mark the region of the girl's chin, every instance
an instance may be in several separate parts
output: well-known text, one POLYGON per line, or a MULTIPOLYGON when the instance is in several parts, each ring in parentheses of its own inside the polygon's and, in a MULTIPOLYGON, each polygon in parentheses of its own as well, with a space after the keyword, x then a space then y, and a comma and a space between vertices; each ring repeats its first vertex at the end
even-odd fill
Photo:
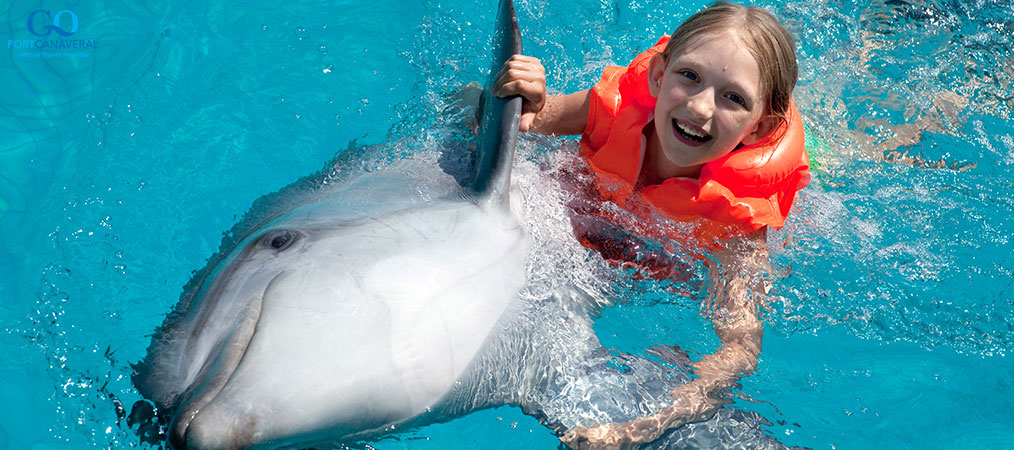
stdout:
POLYGON ((700 152, 698 148, 688 148, 685 146, 678 146, 678 145, 665 151, 665 158, 667 163, 674 167, 695 167, 701 165, 708 161, 700 161, 700 152))
POLYGON ((680 177, 696 176, 699 172, 702 166, 706 163, 695 159, 686 158, 681 155, 677 155, 667 154, 665 159, 662 163, 663 166, 659 172, 670 174, 669 176, 682 176, 680 177))
POLYGON ((686 145, 679 141, 668 143, 667 147, 664 151, 666 159, 672 166, 689 167, 698 167, 709 162, 720 159, 732 151, 734 147, 724 152, 716 152, 714 142, 710 142, 694 146, 686 145))

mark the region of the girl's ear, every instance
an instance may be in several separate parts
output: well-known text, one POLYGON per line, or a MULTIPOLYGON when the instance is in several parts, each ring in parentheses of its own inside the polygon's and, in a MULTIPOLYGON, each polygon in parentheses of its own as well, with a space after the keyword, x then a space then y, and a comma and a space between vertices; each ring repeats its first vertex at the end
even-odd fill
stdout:
POLYGON ((667 65, 664 56, 660 53, 656 53, 649 61, 647 73, 648 80, 648 86, 649 92, 652 97, 657 98, 661 89, 662 79, 667 65))
POLYGON ((782 123, 783 119, 773 115, 768 115, 759 121, 752 132, 745 137, 742 142, 745 145, 749 146, 757 144, 768 138, 782 123))

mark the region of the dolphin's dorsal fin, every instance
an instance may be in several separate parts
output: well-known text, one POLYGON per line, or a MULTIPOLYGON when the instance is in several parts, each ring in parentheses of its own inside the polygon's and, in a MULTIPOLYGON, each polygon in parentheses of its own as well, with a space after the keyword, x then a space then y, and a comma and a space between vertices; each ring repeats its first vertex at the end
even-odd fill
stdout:
POLYGON ((515 54, 521 54, 522 50, 521 38, 512 0, 501 0, 494 33, 492 54, 493 58, 491 72, 485 86, 480 105, 479 130, 477 140, 477 149, 476 172, 471 187, 481 202, 506 204, 510 187, 511 168, 515 150, 523 99, 519 96, 503 99, 494 96, 492 90, 495 79, 505 61, 515 54))

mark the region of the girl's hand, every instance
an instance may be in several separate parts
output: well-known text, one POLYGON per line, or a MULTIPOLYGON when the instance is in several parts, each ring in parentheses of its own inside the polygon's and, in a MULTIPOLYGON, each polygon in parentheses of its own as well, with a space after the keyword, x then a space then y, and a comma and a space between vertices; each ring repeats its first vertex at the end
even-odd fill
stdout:
POLYGON ((722 402, 706 397, 699 386, 692 382, 674 389, 670 392, 676 400, 676 404, 662 409, 655 415, 638 418, 632 421, 623 423, 608 423, 589 428, 579 427, 565 432, 559 439, 569 448, 579 450, 629 450, 638 448, 644 444, 654 441, 667 431, 687 423, 702 420, 720 406, 722 402))
POLYGON ((608 423, 589 428, 579 427, 568 431, 559 439, 568 447, 575 450, 632 450, 657 439, 667 430, 689 422, 693 416, 687 407, 672 406, 661 411, 654 416, 642 417, 630 422, 620 423, 608 423))
POLYGON ((531 128, 536 116, 544 107, 547 99, 544 67, 537 58, 523 55, 513 55, 503 66, 496 79, 493 92, 498 97, 506 97, 518 95, 524 98, 519 130, 527 133, 531 128))
POLYGON ((568 448, 576 450, 625 450, 637 448, 638 444, 631 441, 623 428, 625 424, 619 424, 611 423, 590 428, 580 427, 566 432, 560 439, 568 448))

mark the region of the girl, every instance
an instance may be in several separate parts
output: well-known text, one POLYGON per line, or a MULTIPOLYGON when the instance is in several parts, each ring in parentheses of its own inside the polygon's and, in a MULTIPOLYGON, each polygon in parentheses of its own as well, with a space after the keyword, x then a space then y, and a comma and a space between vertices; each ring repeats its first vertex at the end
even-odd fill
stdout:
POLYGON ((706 417, 723 403, 717 394, 735 385, 740 377, 756 369, 763 331, 759 315, 765 291, 758 275, 767 272, 766 227, 782 227, 796 193, 810 181, 801 123, 790 98, 798 76, 793 39, 769 12, 759 8, 719 2, 688 18, 676 31, 636 58, 628 67, 608 67, 594 88, 560 96, 546 94, 544 68, 536 58, 517 55, 505 64, 496 81, 498 96, 520 95, 525 99, 520 129, 545 134, 581 134, 581 155, 595 174, 597 191, 605 199, 631 210, 635 204, 648 204, 654 213, 676 220, 692 220, 703 223, 695 239, 711 248, 715 263, 708 265, 714 282, 709 297, 715 309, 712 319, 722 346, 695 364, 695 380, 671 391, 676 403, 655 415, 630 422, 569 430, 560 440, 574 448, 626 448, 654 440, 667 430, 706 417))

